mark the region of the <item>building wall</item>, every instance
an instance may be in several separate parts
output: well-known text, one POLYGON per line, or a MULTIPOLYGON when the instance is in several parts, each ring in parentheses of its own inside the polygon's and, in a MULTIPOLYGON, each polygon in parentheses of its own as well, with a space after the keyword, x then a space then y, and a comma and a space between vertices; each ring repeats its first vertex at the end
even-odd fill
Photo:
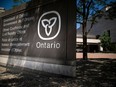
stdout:
MULTIPOLYGON (((110 34, 111 40, 114 44, 116 41, 116 19, 110 20, 111 19, 106 20, 104 17, 100 19, 98 19, 98 23, 95 24, 90 32, 90 35, 101 35, 105 32, 109 30, 110 30, 110 34)), ((90 24, 89 22, 88 25, 87 30, 89 28, 90 24)))
MULTIPOLYGON (((97 19, 97 23, 93 25, 93 27, 90 32, 89 31, 88 37, 91 37, 92 35, 92 37, 97 35, 101 35, 105 32, 109 30, 110 30, 110 35, 112 43, 116 43, 116 19, 111 20, 109 19, 105 19, 103 16, 101 19, 97 19)), ((78 30, 77 28, 77 37, 80 37, 82 35, 82 31, 81 26, 78 30)), ((87 28, 88 30, 89 28, 91 23, 89 22, 88 21, 87 28)))
POLYGON ((0 13, 6 12, 4 11, 6 10, 2 7, 0 7, 0 13))
MULTIPOLYGON (((116 52, 115 48, 116 50, 116 19, 110 20, 112 19, 106 19, 105 17, 101 17, 103 18, 97 19, 97 23, 93 25, 93 27, 89 33, 87 37, 88 39, 95 38, 93 39, 98 39, 97 36, 99 36, 103 35, 104 32, 109 32, 110 34, 112 44, 113 43, 111 48, 112 50, 110 51, 115 52, 116 52)), ((78 30, 77 28, 77 38, 82 38, 82 28, 81 26, 78 30)), ((87 29, 89 29, 91 25, 91 22, 88 22, 87 25, 87 29)), ((79 43, 78 41, 77 43, 79 43)), ((92 44, 91 42, 90 44, 92 44)))

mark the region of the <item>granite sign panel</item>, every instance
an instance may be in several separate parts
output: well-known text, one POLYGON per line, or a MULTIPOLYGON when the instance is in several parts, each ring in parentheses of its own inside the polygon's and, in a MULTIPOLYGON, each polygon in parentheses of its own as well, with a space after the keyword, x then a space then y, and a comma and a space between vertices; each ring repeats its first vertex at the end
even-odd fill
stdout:
POLYGON ((75 33, 73 28, 75 28, 74 24, 71 25, 71 23, 75 23, 75 10, 73 11, 70 9, 74 9, 75 5, 74 1, 66 0, 57 0, 43 5, 36 6, 32 8, 30 8, 27 6, 28 7, 21 11, 20 11, 1 17, 1 25, 0 31, 1 29, 0 38, 0 54, 3 55, 9 55, 26 57, 30 57, 31 60, 32 62, 35 57, 39 62, 39 58, 45 60, 43 59, 48 59, 43 62, 50 63, 54 63, 61 64, 65 65, 67 60, 71 60, 72 61, 76 59, 74 58, 69 58, 67 57, 68 55, 74 57, 75 57, 75 47, 74 49, 75 43, 74 43, 75 38, 74 33, 75 33), (74 14, 71 14, 71 12, 74 13, 74 14), (69 52, 70 50, 70 54, 68 54, 69 52), (69 33, 74 32, 71 34, 69 33), (72 37, 72 39, 69 38, 72 37), (73 41, 71 40, 74 39, 73 41), (70 46, 73 45, 72 47, 70 46), (52 61, 47 61, 50 60, 52 61), (72 27, 72 31, 71 29, 72 27))
MULTIPOLYGON (((54 9, 50 8, 48 7, 50 7, 49 4, 48 5, 37 8, 32 9, 28 11, 23 12, 18 14, 13 14, 10 16, 3 17, 2 35, 1 52, 1 53, 5 54, 16 55, 26 56, 39 57, 50 58, 52 57, 57 58, 55 57, 61 58, 59 57, 65 58, 66 56, 66 18, 64 18, 66 14, 66 13, 65 9, 63 5, 62 10, 55 6, 54 9), (49 8, 49 9, 46 10, 46 8, 49 8)), ((61 5, 61 3, 58 4, 61 5)), ((52 3, 51 6, 53 6, 52 3)))

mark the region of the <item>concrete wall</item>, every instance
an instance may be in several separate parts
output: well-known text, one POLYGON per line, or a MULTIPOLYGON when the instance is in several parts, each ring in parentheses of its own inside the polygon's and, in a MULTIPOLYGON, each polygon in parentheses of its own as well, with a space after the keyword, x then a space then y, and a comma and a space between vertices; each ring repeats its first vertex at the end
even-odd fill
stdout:
POLYGON ((0 55, 0 65, 2 65, 6 66, 8 61, 9 56, 7 55, 0 55))

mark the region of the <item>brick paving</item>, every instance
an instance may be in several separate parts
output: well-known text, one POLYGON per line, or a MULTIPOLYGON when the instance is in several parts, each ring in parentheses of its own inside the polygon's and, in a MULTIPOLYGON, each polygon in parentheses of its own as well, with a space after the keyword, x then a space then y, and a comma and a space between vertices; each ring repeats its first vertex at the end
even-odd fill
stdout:
MULTIPOLYGON (((98 58, 96 59, 102 58, 106 58, 104 59, 108 58, 112 59, 116 59, 116 53, 88 53, 88 58, 92 58, 93 59, 98 58)), ((82 58, 83 54, 81 53, 76 53, 76 58, 82 58)))

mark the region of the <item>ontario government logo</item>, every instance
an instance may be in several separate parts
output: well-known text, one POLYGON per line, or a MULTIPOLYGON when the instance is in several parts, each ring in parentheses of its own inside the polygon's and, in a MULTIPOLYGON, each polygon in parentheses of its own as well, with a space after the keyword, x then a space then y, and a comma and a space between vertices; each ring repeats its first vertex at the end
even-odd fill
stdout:
POLYGON ((56 11, 48 11, 50 12, 46 12, 41 15, 38 22, 38 29, 37 27, 38 31, 38 35, 40 39, 44 41, 44 43, 38 42, 36 43, 36 47, 39 48, 60 48, 60 43, 56 43, 56 41, 54 41, 55 37, 56 39, 59 34, 61 29, 61 19, 60 14, 56 11), (53 41, 50 43, 45 42, 47 41, 51 41, 49 40, 53 41))

